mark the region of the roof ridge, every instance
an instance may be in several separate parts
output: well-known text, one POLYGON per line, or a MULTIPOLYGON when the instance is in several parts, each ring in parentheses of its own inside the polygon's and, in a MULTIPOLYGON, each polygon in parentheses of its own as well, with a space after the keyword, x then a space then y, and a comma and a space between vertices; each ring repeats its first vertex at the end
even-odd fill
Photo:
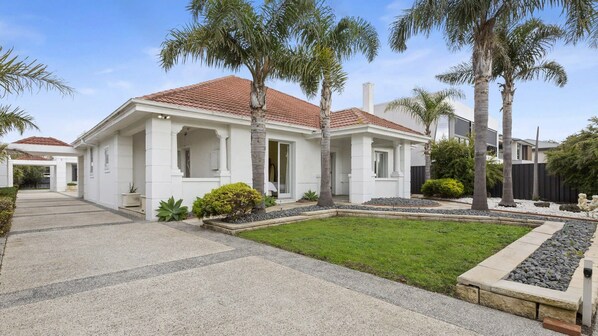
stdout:
POLYGON ((226 76, 220 77, 205 81, 184 86, 174 88, 160 91, 136 97, 136 98, 141 99, 148 99, 157 98, 164 95, 175 92, 188 90, 197 87, 223 80, 229 78, 235 78, 244 79, 235 75, 228 75, 226 76))

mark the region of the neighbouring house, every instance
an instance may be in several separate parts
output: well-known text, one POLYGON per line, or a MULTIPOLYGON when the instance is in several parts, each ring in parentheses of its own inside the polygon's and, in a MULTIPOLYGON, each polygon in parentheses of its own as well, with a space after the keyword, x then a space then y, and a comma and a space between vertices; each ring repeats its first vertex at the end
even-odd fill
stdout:
MULTIPOLYGON (((545 163, 547 162, 546 157, 546 152, 559 146, 560 144, 561 143, 551 140, 545 141, 539 140, 538 143, 538 162, 541 163, 545 163)), ((531 160, 533 161, 536 150, 535 144, 535 140, 533 139, 526 139, 525 141, 529 143, 533 144, 531 160)))
MULTIPOLYGON (((445 116, 441 117, 431 128, 432 133, 430 137, 436 141, 444 139, 457 139, 465 142, 469 141, 469 136, 473 132, 474 122, 474 110, 470 107, 458 101, 452 100, 447 101, 453 106, 455 116, 450 118, 445 116)), ((418 120, 405 111, 399 110, 393 110, 384 112, 389 102, 374 104, 364 102, 364 110, 371 111, 378 116, 395 122, 422 133, 424 132, 424 127, 418 120)), ((498 121, 490 116, 488 120, 487 143, 488 152, 498 156, 498 121)), ((411 166, 425 166, 425 161, 423 144, 413 146, 411 166)), ((374 84, 370 83, 364 83, 364 96, 373 97, 374 84)))
POLYGON ((77 183, 78 179, 77 160, 79 153, 70 145, 60 140, 50 137, 41 137, 33 136, 8 144, 7 147, 8 157, 0 163, 0 187, 13 186, 13 171, 15 166, 35 166, 46 167, 47 171, 45 175, 49 180, 48 188, 52 191, 63 192, 67 190, 67 184, 73 182, 77 183))
MULTIPOLYGON (((134 184, 145 201, 144 213, 147 219, 155 219, 155 210, 161 201, 173 196, 184 200, 184 204, 191 205, 196 198, 217 187, 233 182, 244 182, 251 185, 252 177, 250 150, 250 112, 249 105, 250 81, 232 75, 205 82, 130 99, 98 124, 71 143, 83 155, 79 157, 79 193, 87 200, 117 209, 122 203, 122 194, 128 192, 129 184, 134 184)), ((332 191, 334 195, 347 195, 352 203, 362 203, 374 197, 410 197, 411 146, 425 143, 429 139, 417 131, 356 108, 352 108, 332 113, 331 151, 332 169, 332 191)), ((320 191, 320 146, 319 107, 269 87, 267 98, 267 133, 265 175, 267 182, 265 188, 281 201, 298 201, 307 190, 320 191)))

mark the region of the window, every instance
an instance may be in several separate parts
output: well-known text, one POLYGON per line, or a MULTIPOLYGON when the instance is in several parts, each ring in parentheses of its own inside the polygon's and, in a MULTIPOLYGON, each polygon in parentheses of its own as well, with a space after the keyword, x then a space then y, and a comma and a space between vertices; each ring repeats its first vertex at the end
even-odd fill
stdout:
POLYGON ((516 158, 517 160, 521 160, 521 152, 522 148, 521 144, 516 144, 516 158))
POLYGON ((188 148, 187 147, 184 151, 185 166, 184 177, 189 178, 190 176, 191 168, 191 164, 190 149, 188 148))
POLYGON ((497 131, 491 129, 487 129, 487 144, 492 147, 496 147, 497 145, 497 131))
POLYGON ((374 154, 374 171, 376 175, 377 178, 388 178, 388 152, 379 151, 375 151, 374 154))
POLYGON ((455 135, 457 135, 463 137, 469 137, 469 136, 471 132, 471 127, 472 125, 470 121, 457 117, 455 119, 455 125, 454 129, 455 135))
POLYGON ((110 169, 110 162, 109 147, 105 147, 104 150, 104 170, 108 172, 110 169))
POLYGON ((94 170, 94 154, 93 147, 90 147, 89 151, 90 161, 90 166, 89 173, 90 171, 90 176, 93 176, 94 170))
POLYGON ((77 182, 77 176, 78 178, 77 171, 77 165, 74 164, 70 167, 72 167, 72 173, 71 171, 72 176, 71 180, 73 181, 71 182, 77 182))

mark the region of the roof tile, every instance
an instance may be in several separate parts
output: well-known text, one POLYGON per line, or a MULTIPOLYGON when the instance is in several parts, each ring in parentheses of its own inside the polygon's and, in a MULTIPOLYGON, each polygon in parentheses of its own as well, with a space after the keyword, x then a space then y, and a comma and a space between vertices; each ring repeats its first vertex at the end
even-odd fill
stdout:
POLYGON ((31 137, 26 138, 13 142, 16 144, 28 144, 35 145, 56 146, 63 146, 70 147, 72 146, 62 141, 52 137, 39 137, 33 136, 31 137))

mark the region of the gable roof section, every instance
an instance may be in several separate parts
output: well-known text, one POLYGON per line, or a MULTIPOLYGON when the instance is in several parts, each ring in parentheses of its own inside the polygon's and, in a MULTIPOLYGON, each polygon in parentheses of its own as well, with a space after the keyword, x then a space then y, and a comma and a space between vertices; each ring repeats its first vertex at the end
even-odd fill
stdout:
MULTIPOLYGON (((250 92, 251 81, 234 76, 228 76, 184 87, 159 92, 139 97, 141 99, 170 104, 202 109, 240 116, 250 117, 250 109, 248 99, 250 92)), ((284 123, 320 129, 319 117, 320 108, 313 104, 268 87, 267 96, 267 107, 266 120, 284 123)), ((371 124, 395 130, 421 135, 421 133, 356 108, 331 113, 331 125, 332 129, 351 126, 371 124)))
POLYGON ((33 136, 31 137, 25 138, 14 142, 12 143, 19 144, 37 145, 54 146, 63 146, 70 147, 72 146, 62 141, 52 137, 39 137, 33 136))

